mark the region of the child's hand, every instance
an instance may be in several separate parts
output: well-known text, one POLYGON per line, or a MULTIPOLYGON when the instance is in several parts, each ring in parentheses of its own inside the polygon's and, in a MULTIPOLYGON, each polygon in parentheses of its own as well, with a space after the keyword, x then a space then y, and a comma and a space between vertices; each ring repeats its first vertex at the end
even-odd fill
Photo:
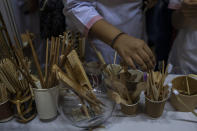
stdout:
POLYGON ((114 47, 118 52, 120 55, 127 63, 129 65, 133 68, 135 69, 136 68, 134 63, 138 64, 142 69, 143 70, 145 71, 149 69, 153 69, 155 64, 155 58, 152 52, 144 41, 133 37, 126 34, 122 35, 117 39, 117 40, 114 45, 114 47))

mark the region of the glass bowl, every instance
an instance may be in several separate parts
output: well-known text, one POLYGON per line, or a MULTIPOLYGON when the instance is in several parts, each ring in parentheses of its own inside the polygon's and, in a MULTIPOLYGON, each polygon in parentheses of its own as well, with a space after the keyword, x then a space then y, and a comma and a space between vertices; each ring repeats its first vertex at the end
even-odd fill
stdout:
POLYGON ((110 100, 107 95, 105 91, 101 90, 100 88, 94 89, 93 90, 93 91, 97 98, 98 99, 105 105, 103 107, 102 105, 101 113, 99 114, 92 113, 90 109, 89 112, 90 118, 86 117, 82 111, 81 112, 82 106, 79 99, 74 93, 69 90, 65 90, 65 88, 62 90, 60 90, 60 94, 58 100, 58 110, 63 119, 68 121, 68 122, 74 126, 81 128, 90 128, 98 126, 102 124, 109 118, 110 118, 113 112, 115 105, 115 103, 111 101, 110 100))

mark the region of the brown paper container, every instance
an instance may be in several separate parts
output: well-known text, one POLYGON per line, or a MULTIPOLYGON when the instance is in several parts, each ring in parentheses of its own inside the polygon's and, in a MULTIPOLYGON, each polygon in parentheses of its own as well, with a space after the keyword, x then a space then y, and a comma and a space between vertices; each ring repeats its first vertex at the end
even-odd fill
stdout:
POLYGON ((8 100, 3 103, 0 103, 0 122, 6 122, 12 119, 13 117, 13 112, 12 112, 10 104, 11 104, 8 100))
MULTIPOLYGON (((179 95, 179 97, 190 109, 194 110, 197 105, 197 80, 190 77, 188 77, 188 82, 190 90, 191 95, 190 96, 188 95, 181 94, 181 91, 179 95)), ((172 80, 172 88, 173 88, 179 91, 180 90, 182 90, 187 91, 186 78, 186 76, 180 76, 182 77, 178 77, 172 80)), ((170 100, 171 105, 177 110, 180 111, 185 112, 189 112, 185 107, 185 106, 178 101, 174 93, 172 91, 172 94, 170 100)))
POLYGON ((146 97, 145 98, 145 108, 146 114, 153 118, 157 118, 161 116, 163 113, 164 107, 166 102, 168 98, 168 97, 165 99, 161 101, 153 101, 149 99, 146 97))
POLYGON ((142 72, 138 70, 128 70, 128 71, 133 77, 135 74, 136 78, 131 81, 132 80, 127 80, 126 85, 129 91, 134 91, 135 90, 138 83, 143 82, 143 76, 144 76, 143 72, 142 72))
POLYGON ((120 104, 121 108, 121 110, 124 114, 129 115, 136 115, 137 113, 138 108, 139 104, 139 100, 138 99, 137 103, 130 105, 128 105, 120 104))

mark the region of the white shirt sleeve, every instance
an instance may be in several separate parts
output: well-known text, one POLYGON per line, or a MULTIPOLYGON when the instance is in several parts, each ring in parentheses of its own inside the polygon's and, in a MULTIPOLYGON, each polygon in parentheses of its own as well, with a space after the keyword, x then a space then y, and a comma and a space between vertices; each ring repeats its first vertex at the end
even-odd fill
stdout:
POLYGON ((85 35, 87 35, 89 30, 95 22, 99 21, 98 20, 102 19, 102 17, 95 8, 95 1, 93 0, 63 0, 65 7, 63 11, 65 16, 66 16, 68 26, 72 28, 72 27, 76 29, 80 32, 85 35))

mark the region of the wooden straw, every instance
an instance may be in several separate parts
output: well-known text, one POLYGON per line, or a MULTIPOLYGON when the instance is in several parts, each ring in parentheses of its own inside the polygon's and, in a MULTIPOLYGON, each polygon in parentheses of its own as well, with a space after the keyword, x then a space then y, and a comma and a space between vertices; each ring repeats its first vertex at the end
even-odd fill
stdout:
POLYGON ((2 83, 0 83, 0 103, 2 103, 8 100, 8 96, 6 88, 4 84, 2 83))
POLYGON ((51 37, 50 52, 49 62, 51 62, 52 57, 53 47, 54 37, 51 37))
POLYGON ((88 112, 88 110, 83 99, 79 97, 80 101, 82 105, 82 108, 85 114, 88 118, 89 120, 90 116, 88 112))
POLYGON ((24 61, 23 59, 24 59, 19 52, 21 51, 18 51, 13 45, 13 48, 18 58, 18 59, 20 62, 22 66, 26 73, 26 75, 21 68, 22 67, 17 66, 17 64, 11 59, 9 59, 13 62, 11 63, 15 63, 14 64, 18 70, 22 73, 25 79, 27 79, 32 86, 32 87, 36 87, 35 83, 34 83, 30 73, 27 66, 24 61))
MULTIPOLYGON (((189 96, 190 94, 190 89, 188 81, 188 75, 186 75, 186 80, 187 92, 189 96)), ((185 74, 187 73, 185 72, 184 70, 185 74)))
POLYGON ((186 80, 187 90, 188 95, 190 95, 190 89, 188 81, 188 76, 186 76, 186 80))
POLYGON ((101 63, 102 64, 104 64, 105 66, 106 63, 101 53, 101 52, 98 51, 95 46, 91 43, 91 45, 95 52, 97 56, 101 63))
POLYGON ((49 43, 49 39, 47 37, 47 41, 46 52, 46 57, 45 70, 45 81, 47 79, 48 71, 48 52, 49 54, 48 50, 49 46, 48 48, 49 44, 48 41, 49 43))
POLYGON ((56 61, 55 64, 58 65, 58 61, 60 50, 60 38, 58 38, 57 49, 56 57, 56 61))
POLYGON ((117 55, 117 51, 115 51, 114 60, 114 64, 116 64, 117 55))
POLYGON ((34 61, 36 65, 36 69, 37 68, 40 81, 42 88, 46 88, 44 81, 44 80, 41 70, 40 65, 38 59, 38 57, 34 48, 33 45, 32 41, 30 37, 30 35, 27 31, 27 38, 28 36, 29 43, 31 47, 32 52, 34 61))
POLYGON ((62 44, 61 56, 62 55, 64 54, 65 43, 66 41, 66 36, 64 34, 62 44))

